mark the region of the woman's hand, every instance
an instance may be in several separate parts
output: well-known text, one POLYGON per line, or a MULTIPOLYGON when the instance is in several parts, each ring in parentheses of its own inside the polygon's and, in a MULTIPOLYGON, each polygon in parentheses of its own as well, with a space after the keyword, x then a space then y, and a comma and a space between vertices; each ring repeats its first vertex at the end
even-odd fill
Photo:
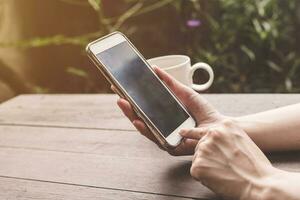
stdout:
POLYGON ((185 138, 192 139, 200 139, 195 150, 192 166, 190 171, 192 176, 197 180, 201 182, 213 191, 223 197, 233 199, 264 199, 265 192, 264 181, 273 175, 277 173, 277 171, 262 152, 242 129, 229 120, 224 120, 224 121, 213 126, 197 128, 183 131, 182 134, 185 138))
MULTIPOLYGON (((185 106, 189 112, 193 117, 196 121, 198 127, 207 127, 219 122, 227 117, 221 115, 218 111, 196 92, 190 88, 182 84, 173 78, 168 74, 155 66, 154 70, 159 77, 173 92, 180 100, 185 106)), ((139 118, 133 110, 130 104, 126 99, 120 98, 117 103, 123 112, 129 119, 140 133, 148 138, 160 146, 157 140, 151 132, 147 127, 145 123, 139 118)), ((194 153, 194 149, 197 143, 198 143, 198 139, 184 139, 180 145, 176 148, 168 151, 171 155, 190 155, 194 153)), ((116 91, 115 89, 112 85, 112 90, 116 91)))

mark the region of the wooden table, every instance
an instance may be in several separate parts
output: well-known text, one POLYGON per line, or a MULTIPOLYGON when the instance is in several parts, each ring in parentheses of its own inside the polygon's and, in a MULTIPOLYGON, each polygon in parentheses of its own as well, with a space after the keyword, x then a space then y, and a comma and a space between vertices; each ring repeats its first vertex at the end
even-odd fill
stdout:
MULTIPOLYGON (((153 144, 137 133, 129 122, 121 113, 115 104, 117 97, 113 95, 21 95, 0 105, 0 199, 7 200, 20 199, 24 200, 39 199, 54 200, 113 199, 216 199, 215 195, 199 183, 190 178, 189 171, 192 157, 172 157, 159 149, 153 144)), ((276 95, 259 94, 255 95, 205 95, 220 111, 233 116, 257 112, 285 105, 296 103, 300 101, 300 95, 276 95)), ((274 164, 283 169, 299 171, 300 167, 300 157, 298 152, 288 153, 278 153, 270 156, 274 164)))

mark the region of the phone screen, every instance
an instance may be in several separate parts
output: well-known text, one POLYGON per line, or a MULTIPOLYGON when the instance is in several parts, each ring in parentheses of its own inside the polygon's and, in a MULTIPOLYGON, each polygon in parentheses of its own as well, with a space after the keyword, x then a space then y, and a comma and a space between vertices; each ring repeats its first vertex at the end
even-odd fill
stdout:
POLYGON ((188 114, 174 98, 171 94, 165 87, 156 77, 146 64, 131 47, 128 42, 125 41, 96 55, 115 78, 129 95, 141 109, 145 114, 166 138, 169 135, 186 120, 190 117, 188 114))

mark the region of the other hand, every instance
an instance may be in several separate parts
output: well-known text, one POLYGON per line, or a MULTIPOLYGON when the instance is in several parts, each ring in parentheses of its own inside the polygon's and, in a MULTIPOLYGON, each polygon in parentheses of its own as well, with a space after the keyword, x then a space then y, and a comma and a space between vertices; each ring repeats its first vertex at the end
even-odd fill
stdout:
POLYGON ((224 121, 214 126, 191 129, 183 132, 184 137, 190 139, 200 139, 197 145, 193 159, 192 166, 190 170, 192 176, 197 180, 201 182, 213 191, 223 197, 233 199, 262 199, 263 192, 257 192, 262 190, 263 180, 275 173, 275 169, 263 153, 243 130, 233 122, 225 119, 224 121))

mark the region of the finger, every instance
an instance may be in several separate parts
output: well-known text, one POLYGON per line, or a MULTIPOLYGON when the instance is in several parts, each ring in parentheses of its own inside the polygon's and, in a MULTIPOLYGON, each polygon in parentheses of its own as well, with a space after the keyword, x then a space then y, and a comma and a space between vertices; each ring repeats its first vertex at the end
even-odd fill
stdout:
POLYGON ((198 142, 197 146, 196 144, 195 152, 198 152, 200 147, 204 141, 205 142, 208 138, 209 133, 210 135, 210 131, 208 131, 198 142))
POLYGON ((157 67, 154 67, 154 70, 159 77, 172 91, 187 108, 192 115, 197 118, 201 118, 201 114, 204 112, 203 109, 208 106, 204 106, 207 105, 206 100, 202 98, 199 94, 190 88, 184 85, 169 75, 169 74, 157 67))
POLYGON ((133 124, 138 131, 143 135, 149 139, 154 142, 161 148, 162 148, 161 144, 159 142, 155 137, 152 132, 151 132, 143 121, 139 119, 137 115, 136 115, 129 102, 124 99, 120 98, 117 103, 118 103, 119 108, 120 107, 123 112, 129 119, 133 124))
POLYGON ((115 86, 114 85, 110 85, 112 86, 110 87, 113 92, 117 94, 117 90, 115 86))
POLYGON ((128 101, 122 98, 121 98, 119 99, 118 99, 117 103, 120 108, 125 115, 127 117, 128 117, 131 122, 137 119, 138 119, 138 117, 132 108, 132 107, 128 101))
POLYGON ((155 143, 162 149, 163 149, 163 148, 160 143, 150 130, 148 128, 145 123, 141 120, 138 119, 133 121, 133 124, 139 132, 150 140, 155 143))
POLYGON ((141 134, 145 136, 149 139, 154 142, 158 141, 157 140, 154 136, 150 131, 146 125, 142 120, 137 119, 132 122, 133 124, 141 134))
POLYGON ((158 67, 154 67, 154 70, 160 79, 165 82, 170 89, 175 93, 177 94, 180 89, 185 88, 185 86, 170 75, 166 72, 162 70, 158 67))
POLYGON ((192 162, 193 164, 199 155, 198 151, 195 151, 192 159, 192 162))
MULTIPOLYGON (((132 122, 133 124, 142 135, 147 136, 151 134, 149 134, 150 132, 148 129, 148 128, 144 122, 138 119, 137 119, 132 122)), ((151 139, 152 141, 152 138, 151 139)))
POLYGON ((199 140, 207 133, 208 129, 209 128, 203 127, 199 128, 198 126, 198 128, 186 129, 181 130, 179 133, 182 137, 196 140, 199 140))
POLYGON ((154 67, 154 70, 158 76, 162 81, 166 83, 166 84, 176 95, 177 96, 183 101, 185 100, 185 98, 188 94, 192 94, 193 92, 192 90, 181 83, 174 78, 166 72, 162 70, 158 67, 154 67))
POLYGON ((190 155, 194 153, 194 148, 197 144, 198 140, 188 139, 184 138, 180 145, 174 149, 167 151, 172 155, 177 156, 190 155))

